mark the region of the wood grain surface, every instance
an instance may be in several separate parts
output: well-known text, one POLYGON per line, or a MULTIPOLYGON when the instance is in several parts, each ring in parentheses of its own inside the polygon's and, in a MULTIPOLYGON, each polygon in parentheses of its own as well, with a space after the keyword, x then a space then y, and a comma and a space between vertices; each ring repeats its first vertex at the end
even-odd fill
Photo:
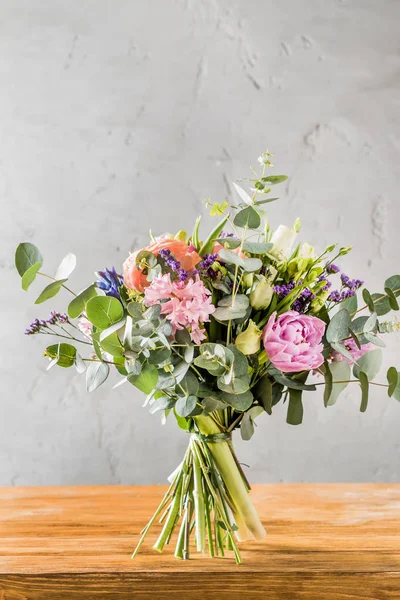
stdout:
POLYGON ((373 600, 400 599, 400 485, 384 484, 281 484, 253 486, 252 497, 269 534, 263 543, 242 543, 241 548, 244 564, 236 566, 233 558, 215 559, 196 555, 193 548, 193 560, 183 562, 173 558, 173 546, 161 555, 150 549, 158 531, 156 527, 143 547, 142 553, 133 561, 129 558, 139 534, 162 496, 164 487, 118 486, 0 488, 0 600, 115 600, 169 599, 192 600, 282 599, 287 600, 373 600))

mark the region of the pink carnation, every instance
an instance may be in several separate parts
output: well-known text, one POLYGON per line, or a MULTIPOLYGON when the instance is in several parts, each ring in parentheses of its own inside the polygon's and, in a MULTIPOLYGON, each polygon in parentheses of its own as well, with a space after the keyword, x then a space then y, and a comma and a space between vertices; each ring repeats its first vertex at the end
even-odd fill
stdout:
POLYGON ((323 349, 322 338, 326 326, 324 322, 318 318, 301 314, 295 311, 289 311, 276 317, 276 312, 273 313, 264 329, 263 338, 264 347, 268 357, 274 367, 284 372, 299 372, 305 370, 309 371, 318 368, 324 361, 322 354, 323 349))
POLYGON ((161 311, 171 323, 173 327, 173 332, 186 328, 190 330, 190 334, 192 341, 198 344, 206 338, 205 330, 201 325, 210 320, 210 316, 215 310, 211 300, 211 293, 205 286, 197 274, 195 279, 189 279, 188 283, 180 282, 172 282, 170 274, 165 274, 154 279, 144 292, 146 305, 150 306, 161 303, 161 311))
POLYGON ((339 353, 335 351, 332 355, 332 360, 336 362, 337 361, 345 360, 348 364, 352 365, 367 352, 372 349, 373 345, 369 343, 361 345, 360 349, 352 338, 344 342, 345 348, 349 351, 353 358, 353 362, 339 353))

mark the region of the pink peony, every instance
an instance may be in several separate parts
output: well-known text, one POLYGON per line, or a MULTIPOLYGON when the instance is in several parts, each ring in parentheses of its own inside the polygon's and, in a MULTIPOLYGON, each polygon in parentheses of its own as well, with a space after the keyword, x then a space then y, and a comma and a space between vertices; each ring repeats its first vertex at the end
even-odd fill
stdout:
MULTIPOLYGON (((181 268, 190 271, 194 269, 197 263, 201 261, 201 258, 195 249, 193 245, 189 245, 182 241, 165 237, 161 237, 144 249, 157 256, 162 249, 166 249, 170 250, 175 259, 180 262, 181 268)), ((133 289, 139 292, 143 292, 145 288, 149 285, 146 274, 143 273, 143 269, 138 268, 136 264, 136 258, 140 250, 129 255, 123 266, 123 271, 124 285, 129 289, 133 289)))
POLYGON ((186 328, 190 329, 190 334, 192 341, 198 344, 207 337, 204 329, 201 325, 210 320, 210 315, 215 311, 215 307, 212 305, 211 294, 197 275, 195 279, 189 279, 188 283, 180 282, 172 282, 170 274, 165 274, 154 279, 144 292, 146 305, 150 306, 161 303, 161 311, 171 323, 173 327, 173 332, 186 328))
POLYGON ((344 360, 349 364, 352 365, 367 352, 373 348, 373 344, 368 343, 361 345, 360 349, 352 338, 344 342, 345 348, 349 351, 353 358, 353 362, 339 353, 335 351, 332 355, 332 359, 334 362, 344 360))
POLYGON ((264 347, 268 357, 274 367, 284 372, 294 372, 307 371, 318 368, 324 361, 322 354, 323 347, 322 340, 326 325, 323 321, 316 317, 304 315, 292 310, 276 317, 276 311, 271 315, 264 329, 263 336, 264 347))

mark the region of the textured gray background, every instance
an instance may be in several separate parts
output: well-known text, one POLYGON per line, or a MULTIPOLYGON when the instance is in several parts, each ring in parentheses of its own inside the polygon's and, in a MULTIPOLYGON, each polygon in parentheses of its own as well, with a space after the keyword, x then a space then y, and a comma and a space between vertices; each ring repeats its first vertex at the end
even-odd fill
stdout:
MULTIPOLYGON (((54 369, 47 374, 41 352, 46 339, 24 339, 23 330, 32 317, 66 305, 67 296, 36 308, 31 305, 39 288, 23 293, 13 267, 13 250, 20 240, 33 240, 42 250, 50 273, 68 250, 77 253, 79 263, 70 285, 79 290, 98 268, 121 264, 130 249, 145 244, 150 226, 155 233, 191 226, 196 214, 205 212, 201 200, 210 196, 217 202, 232 196, 231 180, 248 174, 248 167, 266 147, 273 149, 276 171, 291 175, 279 202, 269 209, 272 224, 291 223, 298 214, 303 220, 302 237, 321 247, 334 241, 356 246, 347 261, 349 274, 369 280, 372 289, 399 269, 400 39, 399 34, 400 3, 396 0, 232 0, 82 0, 68 3, 60 0, 2 0, 0 4, 0 67, 2 90, 0 97, 1 321, 0 484, 150 483, 163 481, 179 460, 188 439, 170 422, 164 427, 142 407, 142 395, 127 385, 112 391, 111 381, 91 396, 84 391, 84 380, 70 370, 54 369)), ((319 394, 306 396, 304 425, 296 428, 285 425, 285 407, 278 406, 272 417, 262 418, 251 444, 238 443, 240 458, 251 466, 252 481, 400 481, 400 404, 374 389, 367 414, 359 414, 359 391, 352 387, 329 409, 324 409, 319 394)), ((398 360, 399 337, 391 340, 386 365, 398 360)))

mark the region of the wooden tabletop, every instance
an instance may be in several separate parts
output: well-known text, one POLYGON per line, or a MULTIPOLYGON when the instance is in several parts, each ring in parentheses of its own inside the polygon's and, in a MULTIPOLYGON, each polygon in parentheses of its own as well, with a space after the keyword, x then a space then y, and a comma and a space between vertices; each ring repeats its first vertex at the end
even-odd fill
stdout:
POLYGON ((193 561, 179 561, 173 557, 173 547, 160 555, 151 549, 157 529, 146 542, 140 555, 133 562, 129 557, 139 533, 162 496, 163 487, 117 486, 0 488, 0 600, 140 600, 144 599, 213 600, 265 599, 304 600, 369 600, 400 599, 400 485, 378 484, 255 485, 251 495, 269 534, 264 542, 241 544, 244 564, 237 566, 232 558, 216 559, 193 555, 193 561))

